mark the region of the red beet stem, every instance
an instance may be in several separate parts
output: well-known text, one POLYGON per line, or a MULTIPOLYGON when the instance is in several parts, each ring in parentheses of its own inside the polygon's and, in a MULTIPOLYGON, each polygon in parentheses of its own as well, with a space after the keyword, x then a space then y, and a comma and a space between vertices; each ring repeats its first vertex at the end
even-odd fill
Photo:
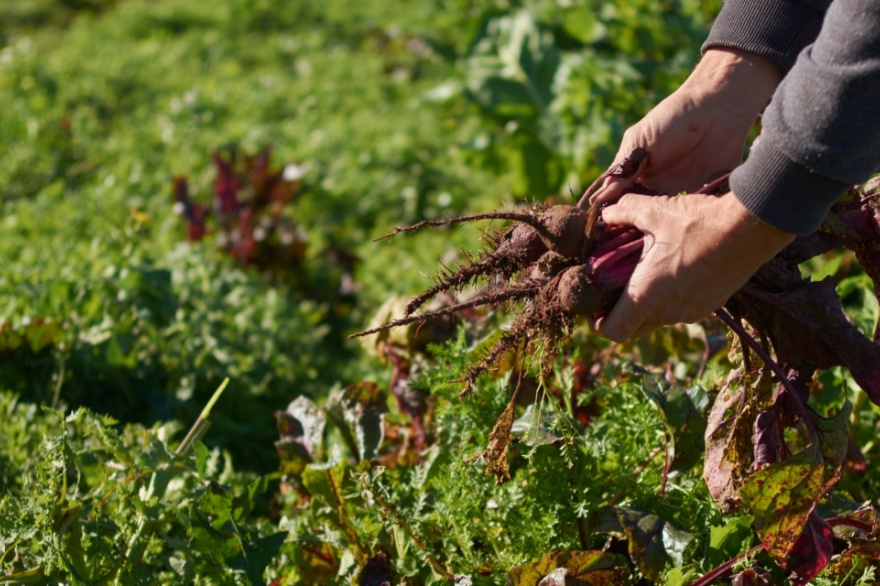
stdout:
POLYGON ((624 231, 617 234, 612 238, 594 250, 590 256, 593 258, 598 258, 603 256, 609 252, 642 237, 642 233, 638 230, 634 228, 629 228, 624 231))
POLYGON ((594 273, 593 277, 595 285, 599 288, 607 291, 622 288, 627 284, 640 260, 641 255, 634 253, 620 260, 600 273, 594 273))
POLYGON ((706 184, 694 192, 696 194, 714 194, 721 187, 728 183, 731 173, 728 172, 706 184))
POLYGON ((639 255, 644 245, 644 238, 640 237, 635 240, 633 240, 606 252, 601 255, 592 255, 589 261, 592 274, 598 276, 609 270, 628 257, 639 255))

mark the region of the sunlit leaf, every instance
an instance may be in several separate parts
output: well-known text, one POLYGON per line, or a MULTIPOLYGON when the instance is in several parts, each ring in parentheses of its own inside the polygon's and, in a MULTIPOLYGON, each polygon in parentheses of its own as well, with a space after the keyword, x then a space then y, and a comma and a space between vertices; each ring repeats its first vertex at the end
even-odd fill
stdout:
POLYGON ((507 586, 537 586, 542 583, 548 586, 553 586, 561 580, 563 584, 578 586, 611 586, 620 583, 625 570, 618 566, 613 556, 600 551, 567 551, 548 553, 538 561, 513 568, 508 574, 507 586))

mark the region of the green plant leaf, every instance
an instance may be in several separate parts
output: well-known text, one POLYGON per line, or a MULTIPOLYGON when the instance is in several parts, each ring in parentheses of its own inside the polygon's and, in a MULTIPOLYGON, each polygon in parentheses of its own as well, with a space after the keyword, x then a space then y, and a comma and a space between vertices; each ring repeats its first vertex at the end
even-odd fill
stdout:
POLYGON ((705 449, 706 418, 709 407, 709 398, 706 392, 700 387, 685 388, 678 384, 668 382, 661 376, 642 371, 642 391, 658 408, 669 438, 668 471, 674 475, 680 474, 688 471, 701 460, 705 449))
POLYGON ((343 392, 340 403, 345 421, 354 432, 357 444, 359 459, 366 460, 375 457, 384 437, 384 423, 387 410, 387 393, 372 382, 365 382, 351 385, 343 392))
POLYGON ((683 565, 685 552, 694 539, 694 535, 676 528, 656 515, 646 513, 633 509, 618 507, 617 515, 627 539, 627 546, 630 557, 644 576, 650 580, 657 580, 667 565, 671 560, 677 567, 683 565))

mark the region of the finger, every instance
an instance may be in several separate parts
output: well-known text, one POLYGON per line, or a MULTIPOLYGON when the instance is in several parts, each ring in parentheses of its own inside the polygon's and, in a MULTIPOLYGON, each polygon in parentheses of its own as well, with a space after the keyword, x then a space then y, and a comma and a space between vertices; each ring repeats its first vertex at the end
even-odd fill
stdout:
POLYGON ((669 198, 662 196, 648 196, 630 193, 624 195, 614 204, 602 209, 602 218, 608 225, 631 225, 645 232, 650 232, 650 228, 661 211, 661 206, 665 204, 669 198))
POLYGON ((611 177, 607 178, 602 185, 589 199, 591 206, 600 205, 617 201, 629 188, 636 180, 637 175, 626 179, 611 177))
POLYGON ((595 326, 595 331, 603 337, 616 342, 623 342, 632 338, 634 334, 642 329, 647 317, 642 309, 634 303, 626 289, 609 314, 597 320, 595 326))

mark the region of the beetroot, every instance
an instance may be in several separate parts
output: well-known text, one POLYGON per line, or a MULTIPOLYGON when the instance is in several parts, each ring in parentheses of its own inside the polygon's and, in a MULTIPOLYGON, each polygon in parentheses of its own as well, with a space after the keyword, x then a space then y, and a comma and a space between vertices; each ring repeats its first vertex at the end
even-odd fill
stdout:
MULTIPOLYGON (((470 391, 479 375, 497 365, 507 351, 539 342, 544 346, 542 370, 548 370, 558 348, 566 339, 578 316, 597 317, 608 311, 626 284, 640 257, 643 243, 640 233, 634 229, 604 229, 596 207, 587 212, 575 205, 558 205, 550 207, 536 206, 528 211, 494 212, 441 220, 432 220, 398 228, 387 237, 429 226, 442 226, 481 220, 506 220, 516 222, 511 228, 487 234, 488 249, 473 257, 456 269, 440 273, 435 284, 409 302, 403 317, 382 326, 357 333, 354 338, 417 322, 437 319, 477 307, 506 304, 514 309, 516 317, 505 333, 479 362, 470 368, 465 378, 464 394, 470 391), (456 291, 480 282, 486 283, 481 293, 464 303, 417 315, 411 315, 437 294, 456 291)), ((635 173, 647 153, 638 148, 626 160, 608 170, 584 195, 582 202, 586 201, 588 193, 604 176, 628 177, 635 173)))
POLYGON ((588 265, 579 265, 567 269, 560 277, 557 293, 559 302, 564 310, 574 315, 591 316, 600 311, 608 302, 609 298, 616 297, 615 291, 604 291, 596 286, 588 265))
POLYGON ((583 249, 586 236, 585 231, 587 220, 587 214, 576 206, 564 205, 558 205, 549 208, 538 216, 538 226, 537 231, 541 240, 548 249, 570 258, 579 258, 583 249))

